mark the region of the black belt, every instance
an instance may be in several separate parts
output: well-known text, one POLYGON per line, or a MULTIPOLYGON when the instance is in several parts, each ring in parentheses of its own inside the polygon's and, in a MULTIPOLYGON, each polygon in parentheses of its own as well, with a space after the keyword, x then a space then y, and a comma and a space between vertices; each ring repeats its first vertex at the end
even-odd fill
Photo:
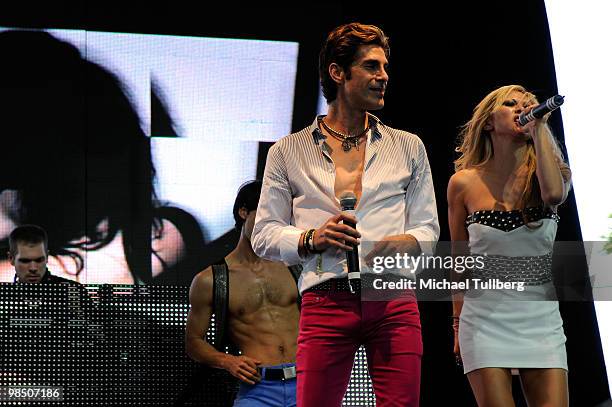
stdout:
POLYGON ((325 281, 309 288, 304 292, 313 291, 343 291, 359 293, 361 289, 361 282, 359 279, 351 280, 350 286, 347 276, 343 278, 333 278, 325 281))
POLYGON ((351 280, 352 290, 347 277, 339 278, 332 278, 309 288, 304 292, 315 291, 345 291, 357 293, 360 293, 362 286, 371 290, 375 279, 380 278, 386 281, 394 281, 396 282, 402 280, 404 277, 392 274, 379 275, 367 273, 362 274, 360 279, 351 280))
POLYGON ((282 381, 292 379, 296 377, 296 369, 294 365, 289 367, 281 368, 265 368, 267 367, 260 368, 259 366, 258 370, 263 380, 267 380, 282 381))

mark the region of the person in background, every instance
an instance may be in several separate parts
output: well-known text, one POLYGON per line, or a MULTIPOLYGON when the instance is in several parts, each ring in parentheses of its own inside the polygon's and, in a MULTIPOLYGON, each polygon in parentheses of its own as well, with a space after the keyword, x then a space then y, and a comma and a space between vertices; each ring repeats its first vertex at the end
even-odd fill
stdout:
MULTIPOLYGON (((0 33, 0 51, 4 57, 0 69, 0 111, 2 116, 0 135, 6 153, 0 163, 0 247, 6 247, 9 232, 18 225, 35 224, 45 229, 49 237, 49 263, 55 274, 81 282, 127 284, 153 282, 155 278, 181 270, 191 277, 204 266, 192 260, 203 250, 204 238, 194 218, 158 201, 154 187, 155 170, 151 155, 150 139, 141 129, 141 121, 126 89, 116 74, 85 58, 75 46, 43 31, 8 30, 0 33)), ((12 268, 6 259, 0 259, 0 281, 10 281, 12 268)))
MULTIPOLYGON (((230 355, 216 349, 204 339, 213 309, 213 286, 217 277, 212 265, 194 277, 190 292, 191 307, 187 319, 185 345, 188 355, 194 360, 212 367, 226 370, 241 382, 234 406, 247 407, 270 406, 282 407, 296 406, 296 380, 295 359, 299 312, 297 303, 298 293, 294 278, 284 264, 263 259, 255 254, 250 243, 261 189, 261 181, 254 181, 241 186, 234 204, 234 215, 237 229, 242 230, 237 247, 215 266, 225 268, 228 278, 227 318, 228 336, 243 353, 239 356, 230 355)), ((216 314, 217 326, 225 324, 219 322, 216 314)))

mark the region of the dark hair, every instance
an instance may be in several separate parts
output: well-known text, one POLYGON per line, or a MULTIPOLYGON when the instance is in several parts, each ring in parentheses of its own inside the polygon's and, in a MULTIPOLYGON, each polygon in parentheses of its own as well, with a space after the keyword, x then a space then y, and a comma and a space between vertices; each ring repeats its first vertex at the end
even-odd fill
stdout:
POLYGON ((35 244, 43 243, 46 252, 48 246, 48 239, 46 231, 37 225, 22 225, 17 227, 10 233, 9 240, 9 250, 12 256, 16 256, 18 249, 18 243, 35 244))
POLYGON ((378 45, 383 48, 386 57, 389 57, 390 49, 388 39, 380 28, 373 25, 367 25, 355 22, 339 26, 331 31, 321 49, 319 56, 319 67, 320 81, 323 93, 328 103, 330 103, 336 99, 337 91, 337 85, 330 76, 328 71, 330 64, 335 63, 339 65, 346 74, 347 79, 351 79, 350 66, 354 61, 360 45, 378 45))
POLYGON ((140 119, 120 81, 113 73, 84 58, 76 47, 45 32, 35 31, 9 31, 0 33, 0 52, 4 57, 0 70, 0 109, 3 119, 0 123, 0 134, 6 153, 0 163, 0 190, 9 189, 18 191, 18 202, 12 213, 14 224, 38 224, 48 232, 50 243, 49 251, 55 255, 68 255, 74 259, 80 272, 83 267, 83 260, 76 250, 96 250, 108 245, 121 232, 127 264, 134 275, 144 282, 151 280, 151 231, 155 196, 153 187, 154 171, 150 148, 150 140, 142 130, 140 119))
POLYGON ((233 213, 235 221, 235 226, 238 231, 240 231, 245 220, 240 217, 239 212, 239 208, 246 208, 249 212, 257 209, 262 187, 262 182, 258 180, 252 180, 254 181, 249 181, 241 185, 238 192, 233 208, 233 213))

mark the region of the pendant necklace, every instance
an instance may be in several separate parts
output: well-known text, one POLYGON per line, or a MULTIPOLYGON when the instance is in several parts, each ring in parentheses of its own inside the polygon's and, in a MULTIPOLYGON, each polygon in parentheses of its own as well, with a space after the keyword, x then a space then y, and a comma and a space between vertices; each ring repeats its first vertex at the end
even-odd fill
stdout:
POLYGON ((359 140, 370 128, 369 124, 359 135, 347 135, 337 131, 328 126, 322 118, 320 122, 327 132, 333 137, 338 140, 342 142, 343 151, 348 152, 354 147, 358 150, 360 149, 358 147, 360 140, 359 140))

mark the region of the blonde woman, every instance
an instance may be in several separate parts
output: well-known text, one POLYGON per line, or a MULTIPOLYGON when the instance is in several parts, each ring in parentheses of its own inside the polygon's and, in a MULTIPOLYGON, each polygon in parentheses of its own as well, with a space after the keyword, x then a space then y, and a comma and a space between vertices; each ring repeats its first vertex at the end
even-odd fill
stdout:
POLYGON ((524 283, 524 292, 517 289, 487 290, 471 290, 453 295, 453 325, 455 329, 455 352, 464 369, 479 406, 513 407, 511 370, 518 369, 525 397, 530 406, 568 406, 567 365, 565 347, 565 337, 552 282, 551 261, 558 220, 556 207, 566 199, 570 185, 571 173, 544 118, 533 121, 522 127, 518 123, 519 114, 532 108, 538 103, 534 95, 519 85, 502 86, 489 94, 475 107, 472 119, 462 128, 458 150, 460 156, 455 162, 456 173, 450 178, 447 194, 451 237, 456 254, 462 242, 466 242, 472 255, 485 255, 485 268, 473 270, 471 278, 483 281, 490 279, 506 282, 524 283))

